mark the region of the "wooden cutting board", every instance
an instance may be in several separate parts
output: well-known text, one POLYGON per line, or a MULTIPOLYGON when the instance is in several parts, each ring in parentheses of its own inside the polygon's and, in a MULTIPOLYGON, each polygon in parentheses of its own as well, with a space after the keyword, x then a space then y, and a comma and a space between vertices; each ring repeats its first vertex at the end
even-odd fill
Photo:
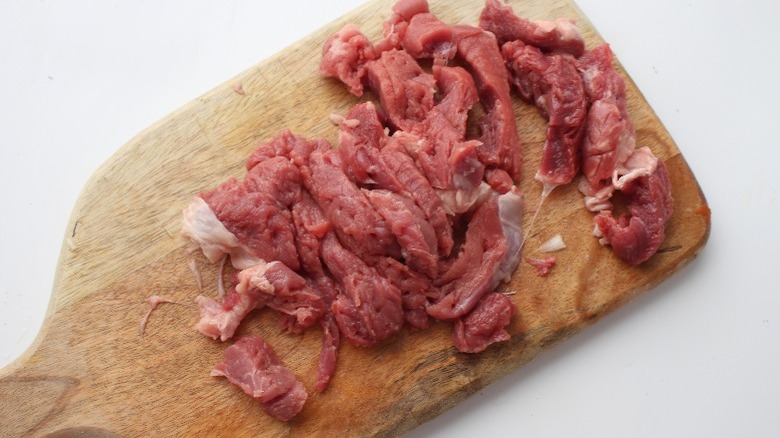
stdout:
MULTIPOLYGON (((710 227, 709 209, 697 183, 677 147, 633 83, 628 80, 629 109, 637 129, 638 145, 650 147, 669 167, 676 209, 667 230, 668 236, 658 254, 640 267, 629 267, 591 237, 593 215, 585 210, 574 184, 556 189, 544 206, 526 246, 525 256, 555 234, 561 234, 569 247, 556 254, 559 260, 549 277, 539 278, 532 267, 523 261, 511 282, 500 289, 514 292, 518 313, 511 325, 512 339, 476 355, 459 354, 451 345, 451 324, 440 322, 422 333, 403 333, 373 349, 342 346, 337 373, 325 394, 315 394, 312 389, 320 343, 318 328, 301 335, 279 334, 273 314, 259 311, 241 326, 239 333, 257 333, 266 338, 313 395, 299 416, 285 424, 265 416, 257 403, 224 380, 208 376, 227 345, 203 337, 192 328, 199 315, 192 299, 199 293, 188 264, 193 257, 179 234, 180 212, 198 192, 244 174, 243 163, 255 143, 289 127, 296 133, 336 140, 336 129, 327 117, 334 112, 343 113, 358 101, 335 81, 321 78, 317 70, 323 40, 348 22, 355 22, 374 42, 380 35, 382 21, 389 15, 392 2, 375 0, 202 96, 139 134, 99 168, 85 187, 73 211, 58 266, 52 298, 45 323, 32 348, 0 373, 0 436, 88 433, 97 436, 197 436, 234 434, 247 436, 296 434, 329 436, 396 435, 409 431, 583 329, 640 294, 653 288, 689 263, 706 242, 710 227), (139 320, 147 310, 146 298, 154 294, 168 296, 182 304, 162 305, 152 316, 145 336, 139 335, 139 320)), ((545 123, 535 109, 516 100, 515 106, 525 162, 520 185, 526 197, 526 228, 538 202, 541 187, 533 180, 545 134, 545 123)), ((536 19, 576 18, 590 48, 602 40, 577 8, 568 0, 513 1, 517 13, 536 19)), ((431 1, 431 10, 447 22, 476 23, 483 0, 431 1)), ((215 294, 216 269, 199 256, 207 294, 215 294)))

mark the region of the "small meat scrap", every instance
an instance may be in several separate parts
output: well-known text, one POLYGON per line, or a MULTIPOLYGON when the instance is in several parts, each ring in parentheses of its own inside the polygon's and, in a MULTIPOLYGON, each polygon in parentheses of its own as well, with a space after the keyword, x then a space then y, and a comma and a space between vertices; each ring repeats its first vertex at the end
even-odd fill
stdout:
POLYGON ((518 40, 537 47, 546 51, 553 51, 566 53, 578 57, 582 55, 585 49, 584 41, 573 21, 566 19, 560 19, 553 22, 549 21, 532 21, 516 15, 511 7, 498 0, 487 0, 486 5, 480 16, 480 27, 495 34, 500 44, 510 41, 518 40))
POLYGON ((511 336, 505 329, 516 311, 514 302, 503 294, 494 292, 483 297, 472 311, 465 316, 456 320, 454 326, 453 343, 458 350, 465 353, 478 353, 483 351, 491 344, 508 340, 511 336))
POLYGON ((289 421, 301 411, 308 397, 305 387, 288 368, 283 365, 273 350, 264 340, 257 336, 246 336, 241 338, 225 350, 223 361, 215 366, 210 375, 217 377, 222 376, 259 402, 264 412, 281 421, 289 421))
POLYGON ((160 304, 165 303, 170 303, 177 304, 176 302, 169 298, 157 295, 152 295, 146 300, 150 307, 148 311, 142 318, 140 323, 139 332, 141 336, 143 336, 150 317, 153 312, 160 304))
POLYGON ((337 78, 347 85, 350 92, 356 96, 361 96, 363 93, 364 81, 366 73, 365 67, 367 62, 376 58, 374 48, 368 40, 353 23, 347 25, 327 40, 323 47, 323 54, 320 66, 320 73, 325 76, 337 78))
POLYGON ((546 277, 550 272, 552 268, 557 262, 557 258, 554 256, 547 256, 542 258, 538 258, 526 257, 525 260, 535 268, 538 276, 542 277, 546 277))

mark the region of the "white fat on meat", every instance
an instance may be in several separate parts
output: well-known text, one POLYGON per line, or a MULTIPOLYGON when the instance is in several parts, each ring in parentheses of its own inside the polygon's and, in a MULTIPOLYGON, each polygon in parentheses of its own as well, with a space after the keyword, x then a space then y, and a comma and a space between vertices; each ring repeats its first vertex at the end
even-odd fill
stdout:
POLYGON ((626 184, 636 179, 652 175, 656 170, 658 163, 658 159, 647 146, 635 150, 613 173, 613 187, 618 190, 623 190, 626 184))
POLYGON ((600 188, 598 187, 594 187, 586 177, 582 176, 578 187, 580 191, 584 196, 584 200, 586 209, 592 212, 599 212, 603 210, 611 210, 613 206, 610 200, 615 190, 614 186, 609 183, 600 188))
POLYGON ((236 291, 240 294, 245 294, 252 288, 257 289, 272 296, 274 291, 274 287, 268 280, 265 275, 268 269, 282 262, 274 261, 268 263, 261 261, 255 265, 243 270, 238 273, 238 283, 236 286, 236 291))
POLYGON ((484 180, 480 185, 471 191, 457 189, 441 190, 436 190, 436 193, 443 203, 443 207, 446 213, 451 216, 468 212, 473 207, 480 204, 489 197, 493 190, 484 180))
POLYGON ((200 197, 195 197, 192 203, 183 210, 181 234, 191 240, 200 247, 207 259, 212 263, 217 263, 226 254, 230 256, 231 264, 237 269, 245 269, 258 263, 259 259, 249 253, 247 249, 239 242, 238 238, 223 225, 205 201, 200 197))
POLYGON ((524 198, 517 187, 513 187, 510 191, 498 197, 498 212, 502 230, 507 242, 507 253, 504 259, 500 264, 493 277, 495 286, 502 281, 509 281, 520 261, 523 242, 522 218, 524 206, 524 198))

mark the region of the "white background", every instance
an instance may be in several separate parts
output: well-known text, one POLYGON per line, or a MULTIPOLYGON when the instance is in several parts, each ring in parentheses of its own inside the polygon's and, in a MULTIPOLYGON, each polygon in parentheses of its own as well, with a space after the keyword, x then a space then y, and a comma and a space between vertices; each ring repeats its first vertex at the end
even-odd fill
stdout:
MULTIPOLYGON (((778 195, 780 155, 780 34, 776 30, 780 7, 774 0, 674 0, 614 2, 579 0, 579 6, 605 38, 676 141, 698 179, 712 210, 711 240, 696 261, 677 276, 556 349, 413 432, 412 436, 488 436, 494 434, 534 437, 558 436, 639 437, 737 436, 766 437, 780 435, 780 280, 777 251, 780 243, 778 195)), ((69 215, 83 185, 96 168, 134 135, 172 111, 358 5, 361 0, 260 2, 256 1, 38 1, 4 0, 0 5, 0 307, 0 367, 8 364, 31 344, 43 320, 69 215)))

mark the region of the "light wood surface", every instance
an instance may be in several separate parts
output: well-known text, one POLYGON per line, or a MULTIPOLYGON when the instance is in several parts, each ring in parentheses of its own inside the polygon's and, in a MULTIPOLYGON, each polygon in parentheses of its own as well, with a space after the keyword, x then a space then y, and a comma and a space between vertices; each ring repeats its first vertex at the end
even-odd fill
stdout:
MULTIPOLYGON (((512 292, 519 311, 510 328, 513 338, 478 355, 459 354, 451 345, 451 324, 439 322, 425 332, 403 333, 370 350, 342 345, 337 372, 325 394, 315 394, 312 389, 321 334, 316 328, 300 336, 278 333, 274 314, 259 311, 243 324, 238 333, 258 333, 269 341, 285 364, 304 382, 312 395, 300 415, 287 424, 266 417, 257 403, 224 380, 208 376, 227 345, 209 340, 192 329, 199 315, 192 299, 199 293, 188 265, 187 243, 179 236, 180 212, 197 192, 214 187, 229 177, 243 177, 243 164, 254 144, 288 127, 298 134, 336 139, 336 129, 327 117, 334 112, 344 113, 358 101, 335 81, 321 78, 317 71, 323 40, 347 22, 354 22, 373 40, 377 39, 392 2, 373 1, 188 104, 136 136, 95 172, 78 199, 65 237, 47 318, 35 343, 23 356, 0 372, 0 436, 44 435, 83 432, 92 436, 197 436, 234 434, 240 436, 315 435, 330 436, 397 435, 409 431, 583 329, 640 294, 646 292, 688 264, 705 244, 710 230, 709 209, 695 179, 677 147, 633 83, 629 80, 629 107, 641 146, 649 146, 669 167, 676 207, 661 252, 639 267, 630 267, 592 238, 592 214, 586 211, 574 184, 556 189, 544 206, 524 250, 526 256, 554 234, 561 234, 568 246, 550 275, 542 279, 523 261, 510 283, 499 288, 512 292), (145 299, 155 294, 174 298, 179 304, 163 304, 151 317, 145 336, 139 336, 139 321, 148 309, 145 299), (233 90, 240 83, 245 94, 233 90)), ((542 188, 534 181, 546 125, 535 109, 514 99, 525 162, 520 185, 526 197, 525 226, 530 222, 542 188)), ((602 39, 569 0, 511 2, 517 12, 534 19, 575 18, 591 48, 602 39)), ((432 11, 448 22, 476 23, 482 0, 430 1, 432 11)), ((199 257, 207 294, 215 294, 216 269, 199 257)))

